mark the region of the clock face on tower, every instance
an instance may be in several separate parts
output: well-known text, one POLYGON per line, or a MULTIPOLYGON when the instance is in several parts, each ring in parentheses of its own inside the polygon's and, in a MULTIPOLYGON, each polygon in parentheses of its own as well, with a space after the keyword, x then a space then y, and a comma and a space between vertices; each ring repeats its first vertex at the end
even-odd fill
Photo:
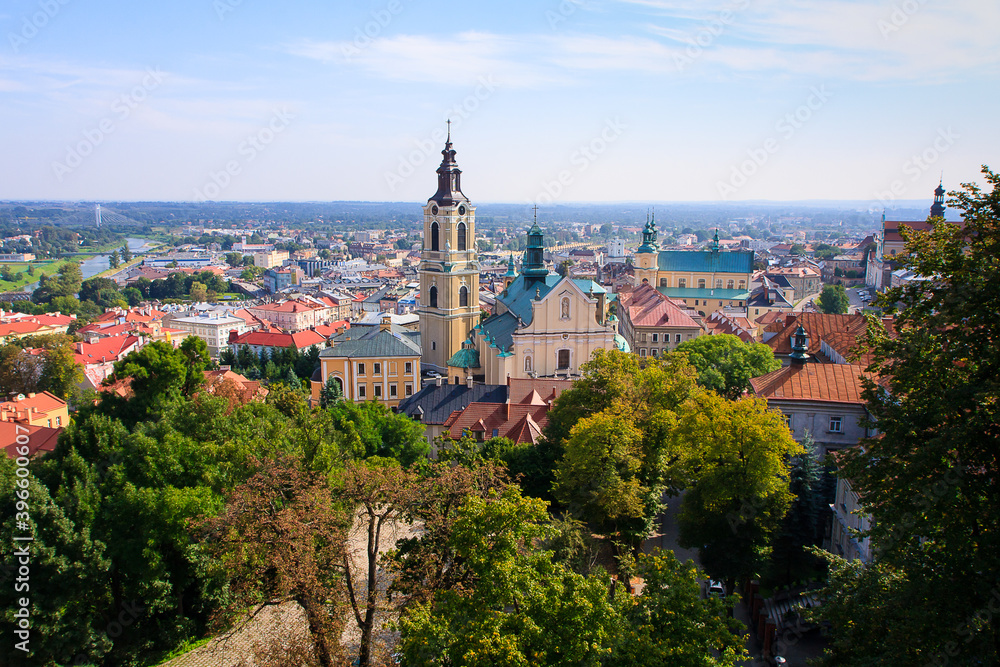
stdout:
POLYGON ((439 211, 438 207, 437 205, 433 205, 431 210, 432 214, 433 215, 437 215, 439 211))
POLYGON ((466 207, 464 205, 460 205, 458 211, 460 216, 461 215, 465 215, 466 211, 466 207))

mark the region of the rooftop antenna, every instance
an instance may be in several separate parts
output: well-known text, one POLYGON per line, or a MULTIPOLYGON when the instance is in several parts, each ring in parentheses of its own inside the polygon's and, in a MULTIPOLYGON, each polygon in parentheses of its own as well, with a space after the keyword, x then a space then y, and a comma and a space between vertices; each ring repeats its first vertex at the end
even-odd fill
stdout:
POLYGON ((102 222, 101 204, 96 204, 95 210, 95 214, 96 224, 97 228, 100 229, 102 222))

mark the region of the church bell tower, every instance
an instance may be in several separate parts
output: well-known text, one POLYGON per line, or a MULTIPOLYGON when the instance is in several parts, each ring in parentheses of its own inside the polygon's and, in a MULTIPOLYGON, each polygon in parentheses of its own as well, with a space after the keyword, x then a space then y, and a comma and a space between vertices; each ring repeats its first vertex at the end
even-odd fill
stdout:
POLYGON ((478 321, 479 309, 479 266, 476 248, 475 223, 475 209, 461 190, 461 172, 455 160, 456 153, 451 142, 449 129, 441 164, 437 170, 438 180, 437 190, 424 207, 424 238, 419 269, 420 295, 418 310, 420 321, 422 355, 421 366, 447 375, 447 360, 459 350, 478 321))

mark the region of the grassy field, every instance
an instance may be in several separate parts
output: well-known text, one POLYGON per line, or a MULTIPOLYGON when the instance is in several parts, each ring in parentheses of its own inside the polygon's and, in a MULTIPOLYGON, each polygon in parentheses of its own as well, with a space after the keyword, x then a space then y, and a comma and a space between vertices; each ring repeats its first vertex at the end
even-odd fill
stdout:
POLYGON ((0 292, 17 291, 22 287, 39 280, 42 275, 51 275, 57 273, 60 268, 69 262, 78 262, 80 258, 71 258, 59 260, 36 262, 31 262, 34 269, 34 275, 28 275, 26 272, 28 264, 24 263, 12 263, 0 264, 0 266, 8 266, 15 274, 16 281, 5 281, 0 278, 0 292))

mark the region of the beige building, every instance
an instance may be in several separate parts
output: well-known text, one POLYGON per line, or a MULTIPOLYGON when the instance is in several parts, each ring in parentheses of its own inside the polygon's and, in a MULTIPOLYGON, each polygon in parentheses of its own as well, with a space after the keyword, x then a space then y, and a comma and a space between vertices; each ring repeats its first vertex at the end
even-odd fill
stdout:
POLYGON ((257 252, 253 254, 254 262, 255 266, 266 269, 282 266, 283 262, 289 258, 289 252, 282 250, 272 250, 264 252, 257 252))
POLYGON ((420 298, 417 309, 420 321, 422 356, 424 366, 443 375, 447 373, 447 360, 462 348, 479 319, 479 267, 475 239, 475 209, 460 188, 461 171, 457 165, 449 133, 438 174, 438 189, 424 207, 424 239, 419 268, 420 298))
POLYGON ((351 401, 379 401, 391 408, 397 407, 400 401, 420 390, 420 348, 408 336, 393 332, 387 317, 380 326, 357 337, 342 341, 320 352, 320 370, 311 383, 311 394, 314 402, 319 402, 321 389, 330 377, 340 385, 344 398, 351 401))

